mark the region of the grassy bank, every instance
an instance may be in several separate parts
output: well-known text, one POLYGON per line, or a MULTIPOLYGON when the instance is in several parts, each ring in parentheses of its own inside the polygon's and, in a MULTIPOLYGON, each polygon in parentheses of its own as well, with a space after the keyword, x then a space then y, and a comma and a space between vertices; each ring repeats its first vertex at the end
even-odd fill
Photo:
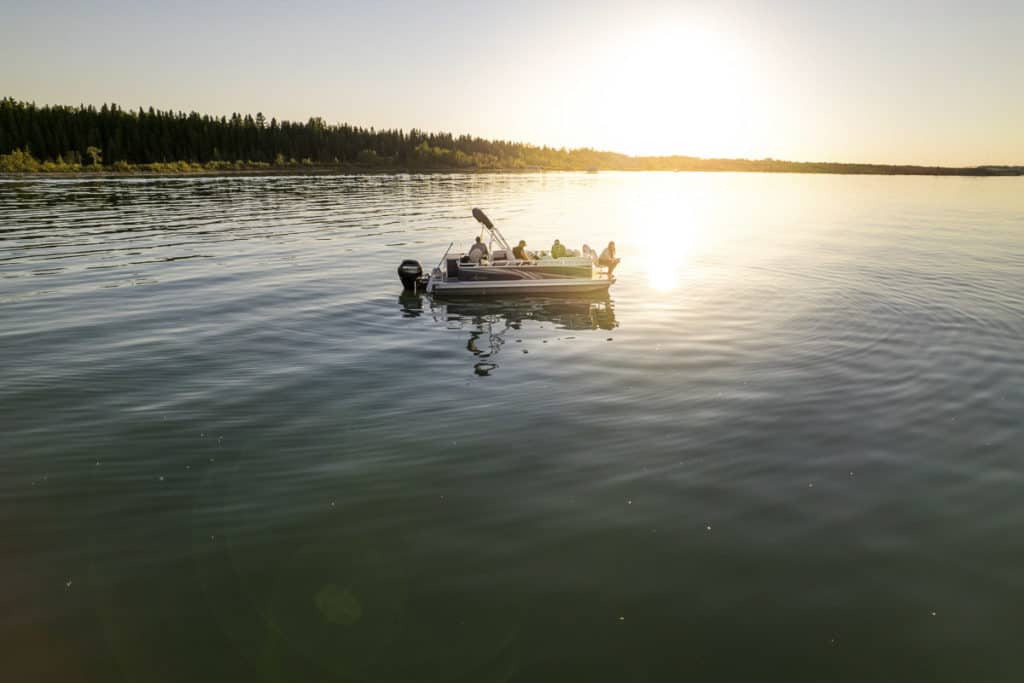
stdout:
POLYGON ((216 175, 232 174, 251 175, 276 174, 293 175, 316 174, 513 172, 548 171, 673 171, 706 172, 807 173, 879 175, 1004 176, 1024 176, 1024 167, 968 167, 964 168, 801 162, 735 159, 706 159, 691 157, 624 157, 617 163, 608 163, 584 168, 571 163, 561 163, 529 166, 522 164, 511 165, 471 163, 458 163, 458 159, 446 159, 443 155, 410 163, 368 155, 356 162, 315 162, 310 159, 286 159, 280 154, 273 163, 249 160, 196 162, 186 161, 136 163, 120 160, 111 164, 103 164, 100 149, 89 148, 86 153, 92 158, 85 164, 78 158, 37 159, 28 149, 17 149, 9 154, 0 154, 0 174, 70 176, 174 176, 207 174, 216 175))
MULTIPOLYGON (((76 159, 66 160, 60 155, 54 160, 40 160, 34 157, 29 150, 17 149, 9 154, 0 154, 0 173, 18 174, 188 174, 209 172, 256 171, 271 169, 271 164, 265 162, 245 161, 210 161, 202 164, 188 161, 160 162, 137 164, 121 160, 109 165, 103 165, 100 161, 98 155, 89 163, 83 163, 76 159)), ((293 162, 282 166, 299 166, 293 162)))

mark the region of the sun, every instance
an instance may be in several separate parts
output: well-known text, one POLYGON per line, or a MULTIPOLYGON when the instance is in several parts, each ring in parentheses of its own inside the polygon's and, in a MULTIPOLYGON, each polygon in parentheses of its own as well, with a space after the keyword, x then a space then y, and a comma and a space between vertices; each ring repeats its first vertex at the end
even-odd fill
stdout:
POLYGON ((600 128, 609 148, 640 155, 678 153, 705 156, 739 155, 750 146, 748 131, 751 117, 756 116, 756 92, 746 51, 725 34, 690 25, 669 25, 627 33, 596 55, 589 66, 588 84, 582 89, 588 93, 591 124, 600 128))

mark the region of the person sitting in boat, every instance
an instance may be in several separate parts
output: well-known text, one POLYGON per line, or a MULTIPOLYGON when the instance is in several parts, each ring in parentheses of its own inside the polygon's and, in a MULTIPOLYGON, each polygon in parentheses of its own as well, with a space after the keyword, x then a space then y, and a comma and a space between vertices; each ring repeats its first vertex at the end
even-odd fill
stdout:
POLYGON ((607 246, 602 252, 598 260, 598 265, 607 267, 609 276, 612 274, 615 268, 621 260, 620 258, 616 257, 616 250, 614 241, 610 241, 607 246))
POLYGON ((583 244, 582 249, 582 256, 588 259, 593 263, 597 263, 599 254, 587 244, 583 244))
POLYGON ((553 245, 551 249, 551 257, 555 259, 562 258, 566 256, 566 250, 564 245, 562 245, 558 239, 555 239, 553 245))
POLYGON ((488 251, 486 245, 482 242, 482 238, 478 235, 475 239, 475 243, 471 247, 467 256, 469 262, 474 263, 479 263, 480 260, 488 256, 488 251))
POLYGON ((513 255, 515 259, 522 260, 530 260, 530 257, 526 249, 526 240, 520 240, 517 246, 513 248, 513 255))

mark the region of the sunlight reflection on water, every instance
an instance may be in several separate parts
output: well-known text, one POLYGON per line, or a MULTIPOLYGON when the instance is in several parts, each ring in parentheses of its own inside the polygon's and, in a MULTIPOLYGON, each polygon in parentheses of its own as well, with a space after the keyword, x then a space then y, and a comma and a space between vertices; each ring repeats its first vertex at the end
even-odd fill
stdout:
POLYGON ((887 678, 925 681, 941 670, 952 680, 1013 680, 1016 675, 1022 484, 1024 203, 1021 179, 926 178, 708 174, 549 174, 0 181, 0 347, 4 362, 0 496, 6 517, 0 635, 11 680, 81 680, 324 680, 674 680, 807 679, 807 671, 849 672, 848 681, 887 678), (555 237, 573 248, 616 241, 622 261, 607 299, 447 301, 402 292, 394 270, 404 257, 432 266, 451 242, 464 249, 476 232, 470 207, 483 207, 510 240, 546 250, 555 237))

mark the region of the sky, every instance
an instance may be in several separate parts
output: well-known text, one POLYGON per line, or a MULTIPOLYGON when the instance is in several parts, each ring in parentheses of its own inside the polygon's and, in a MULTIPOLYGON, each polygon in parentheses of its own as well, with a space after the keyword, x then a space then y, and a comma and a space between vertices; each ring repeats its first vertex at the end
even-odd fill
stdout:
POLYGON ((88 2, 0 0, 0 95, 42 104, 117 103, 126 109, 141 106, 225 115, 262 112, 269 118, 304 120, 317 115, 332 123, 459 133, 561 147, 591 147, 633 154, 950 165, 1024 164, 1024 3, 1020 0, 936 1, 695 1, 631 0, 627 2, 535 0, 320 2, 92 0, 88 2))

